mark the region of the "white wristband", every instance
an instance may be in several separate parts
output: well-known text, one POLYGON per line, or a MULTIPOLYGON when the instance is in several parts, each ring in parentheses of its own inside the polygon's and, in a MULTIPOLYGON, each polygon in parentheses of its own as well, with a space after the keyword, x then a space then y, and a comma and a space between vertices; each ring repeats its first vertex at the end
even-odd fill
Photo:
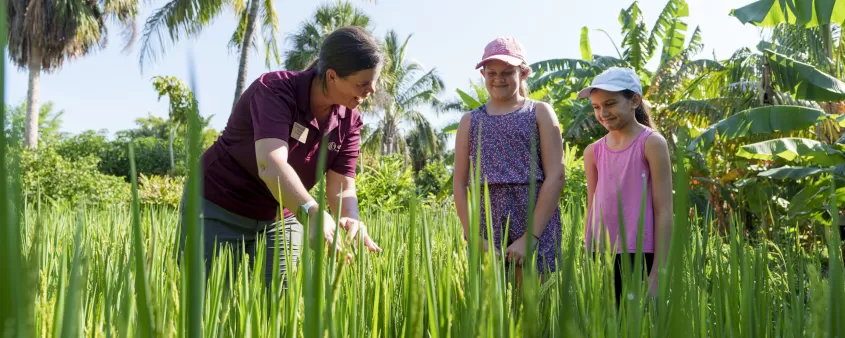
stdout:
POLYGON ((313 207, 318 205, 316 201, 312 200, 311 201, 304 203, 300 208, 305 215, 309 214, 310 209, 313 207))

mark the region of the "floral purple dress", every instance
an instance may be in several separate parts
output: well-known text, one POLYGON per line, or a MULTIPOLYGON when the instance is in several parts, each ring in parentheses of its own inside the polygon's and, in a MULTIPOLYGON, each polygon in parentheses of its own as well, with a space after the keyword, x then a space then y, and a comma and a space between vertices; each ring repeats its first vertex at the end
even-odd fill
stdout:
MULTIPOLYGON (((507 225, 505 248, 523 235, 527 228, 529 193, 532 132, 535 145, 535 180, 535 202, 544 178, 539 142, 539 130, 536 123, 536 104, 531 100, 527 100, 522 106, 513 112, 503 115, 488 115, 486 104, 472 111, 469 138, 469 152, 472 165, 477 165, 479 161, 476 156, 479 145, 479 127, 481 131, 480 175, 482 187, 486 179, 490 196, 492 228, 494 236, 494 246, 498 248, 501 244, 503 234, 507 225)), ((537 269, 541 272, 551 272, 556 270, 556 258, 559 251, 562 231, 559 206, 555 210, 544 231, 539 237, 537 269)), ((481 219, 481 236, 486 239, 486 211, 482 206, 481 219)))

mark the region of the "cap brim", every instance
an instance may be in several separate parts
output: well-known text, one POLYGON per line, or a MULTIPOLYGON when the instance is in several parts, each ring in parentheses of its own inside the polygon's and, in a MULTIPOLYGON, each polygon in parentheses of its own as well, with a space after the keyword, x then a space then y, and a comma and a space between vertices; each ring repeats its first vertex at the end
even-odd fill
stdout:
POLYGON ((578 94, 578 98, 582 99, 589 97, 592 90, 595 89, 600 89, 608 91, 615 92, 621 91, 627 89, 622 87, 613 85, 605 84, 598 84, 600 85, 595 85, 587 87, 581 90, 578 94))
POLYGON ((476 65, 476 69, 480 68, 486 63, 492 60, 497 60, 502 61, 512 66, 520 66, 524 61, 516 57, 505 55, 494 55, 484 59, 476 65))

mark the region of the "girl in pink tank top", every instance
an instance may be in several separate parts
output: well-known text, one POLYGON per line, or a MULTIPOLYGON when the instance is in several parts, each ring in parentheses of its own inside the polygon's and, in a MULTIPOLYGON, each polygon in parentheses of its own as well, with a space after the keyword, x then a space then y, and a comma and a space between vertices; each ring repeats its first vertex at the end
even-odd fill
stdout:
POLYGON ((654 130, 649 112, 643 101, 640 80, 634 71, 627 68, 612 67, 595 78, 591 86, 583 89, 578 97, 591 99, 596 118, 610 133, 587 147, 584 152, 584 163, 588 186, 588 210, 585 231, 587 253, 614 250, 617 254, 614 274, 617 303, 621 292, 621 258, 628 257, 633 265, 633 255, 622 256, 623 253, 636 253, 639 242, 638 232, 641 215, 643 220, 642 235, 642 246, 652 295, 656 294, 656 274, 652 273, 668 252, 669 235, 673 218, 671 168, 666 140, 654 130))

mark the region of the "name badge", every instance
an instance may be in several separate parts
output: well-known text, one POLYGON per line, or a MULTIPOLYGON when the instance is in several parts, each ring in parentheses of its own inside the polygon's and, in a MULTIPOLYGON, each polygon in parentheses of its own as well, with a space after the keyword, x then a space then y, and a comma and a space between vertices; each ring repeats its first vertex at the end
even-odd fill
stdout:
POLYGON ((294 122, 293 128, 292 130, 291 137, 296 140, 303 144, 306 143, 308 132, 309 130, 304 126, 296 122, 294 122))

